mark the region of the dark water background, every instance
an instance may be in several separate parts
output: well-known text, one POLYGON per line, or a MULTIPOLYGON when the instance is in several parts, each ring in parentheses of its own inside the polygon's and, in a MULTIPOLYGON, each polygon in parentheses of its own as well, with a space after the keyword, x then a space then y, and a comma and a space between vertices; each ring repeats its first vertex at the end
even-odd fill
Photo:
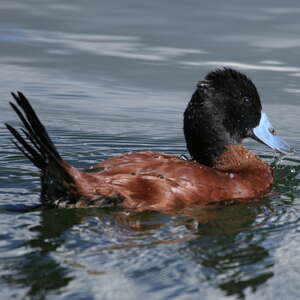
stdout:
MULTIPOLYGON (((156 213, 130 214, 99 209, 79 210, 48 209, 23 213, 16 211, 24 205, 33 205, 39 202, 39 180, 37 170, 15 150, 3 125, 4 120, 17 125, 16 118, 8 104, 10 91, 21 90, 30 98, 64 157, 80 168, 122 152, 141 150, 164 151, 170 153, 186 153, 182 132, 182 113, 196 84, 209 70, 223 66, 231 66, 245 72, 256 83, 266 111, 283 138, 299 150, 300 78, 300 1, 292 1, 187 1, 89 0, 85 1, 47 0, 0 0, 0 121, 0 283, 1 299, 148 299, 300 299, 300 199, 299 152, 292 158, 282 161, 276 168, 276 184, 271 195, 259 203, 196 211, 191 217, 172 216, 156 213)), ((261 145, 249 141, 247 145, 270 163, 274 162, 273 153, 261 145)))

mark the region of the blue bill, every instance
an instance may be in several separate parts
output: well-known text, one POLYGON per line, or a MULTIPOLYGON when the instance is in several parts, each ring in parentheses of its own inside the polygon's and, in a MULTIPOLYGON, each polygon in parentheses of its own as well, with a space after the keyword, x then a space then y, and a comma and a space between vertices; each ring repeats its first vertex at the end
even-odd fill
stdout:
POLYGON ((253 129, 253 138, 263 143, 271 148, 283 153, 293 153, 293 151, 291 147, 284 141, 276 135, 276 132, 269 120, 267 116, 264 112, 262 112, 260 122, 258 126, 253 129))

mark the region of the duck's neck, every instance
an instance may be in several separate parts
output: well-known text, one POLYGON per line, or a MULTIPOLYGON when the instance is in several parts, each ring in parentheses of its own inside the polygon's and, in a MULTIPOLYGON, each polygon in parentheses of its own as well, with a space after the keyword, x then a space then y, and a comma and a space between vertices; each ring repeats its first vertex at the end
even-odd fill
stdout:
POLYGON ((212 167, 215 163, 216 159, 225 151, 225 145, 232 143, 231 138, 225 129, 222 114, 219 110, 208 102, 204 102, 205 95, 202 95, 204 91, 197 89, 193 95, 184 113, 184 125, 183 127, 187 148, 193 160, 197 161, 199 163, 212 167))
POLYGON ((187 148, 193 160, 194 160, 199 163, 207 166, 212 167, 216 164, 216 161, 225 150, 225 147, 220 143, 219 145, 216 140, 216 144, 202 142, 194 145, 187 145, 187 148))
POLYGON ((224 135, 219 134, 220 132, 225 132, 222 126, 216 126, 212 127, 205 123, 195 125, 195 128, 192 128, 190 124, 186 124, 189 122, 185 122, 184 127, 184 131, 187 147, 188 150, 193 160, 194 160, 201 164, 211 167, 215 165, 217 159, 226 149, 225 145, 230 143, 229 141, 229 137, 224 133, 224 135), (200 126, 201 130, 196 129, 200 126))

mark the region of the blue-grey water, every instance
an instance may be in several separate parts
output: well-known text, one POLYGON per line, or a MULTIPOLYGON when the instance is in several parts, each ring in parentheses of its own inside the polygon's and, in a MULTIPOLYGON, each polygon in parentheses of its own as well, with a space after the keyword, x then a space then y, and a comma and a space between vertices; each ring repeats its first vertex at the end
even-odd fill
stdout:
POLYGON ((0 0, 0 121, 0 299, 253 299, 300 299, 300 167, 299 150, 300 123, 300 1, 247 1, 199 1, 81 0, 0 0), (13 146, 2 122, 18 123, 8 103, 11 99, 10 91, 23 91, 31 100, 63 156, 77 167, 85 167, 97 161, 128 151, 148 150, 179 154, 186 154, 182 130, 182 113, 197 83, 208 71, 223 66, 230 66, 248 74, 256 84, 261 96, 264 108, 282 137, 296 148, 296 156, 276 162, 272 151, 254 142, 246 144, 275 167, 276 183, 271 194, 263 200, 249 204, 195 211, 188 216, 172 216, 151 212, 140 214, 98 209, 75 210, 51 209, 39 209, 27 212, 20 211, 39 202, 39 173, 13 146))

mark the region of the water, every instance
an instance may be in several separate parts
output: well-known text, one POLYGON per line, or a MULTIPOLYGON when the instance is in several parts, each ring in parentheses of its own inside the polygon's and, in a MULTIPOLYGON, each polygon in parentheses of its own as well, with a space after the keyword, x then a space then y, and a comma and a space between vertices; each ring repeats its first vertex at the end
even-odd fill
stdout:
POLYGON ((254 142, 247 142, 248 146, 275 166, 276 184, 271 195, 259 202, 220 208, 186 212, 186 216, 170 216, 159 213, 128 214, 124 212, 95 209, 78 210, 38 209, 23 214, 20 210, 39 203, 39 182, 37 170, 15 150, 3 125, 1 125, 0 168, 0 285, 2 298, 33 299, 209 299, 299 299, 300 295, 300 211, 299 122, 300 104, 299 24, 300 6, 299 1, 253 1, 245 3, 236 0, 203 2, 115 0, 111 1, 2 0, 0 6, 0 53, 1 95, 0 110, 1 122, 18 123, 8 104, 11 99, 10 91, 21 90, 31 99, 63 156, 77 167, 85 167, 92 163, 122 152, 141 150, 165 151, 169 153, 186 154, 182 131, 182 113, 197 82, 211 69, 228 65, 243 71, 253 79, 260 93, 264 108, 280 135, 296 149, 296 155, 278 163, 268 149, 254 142))

